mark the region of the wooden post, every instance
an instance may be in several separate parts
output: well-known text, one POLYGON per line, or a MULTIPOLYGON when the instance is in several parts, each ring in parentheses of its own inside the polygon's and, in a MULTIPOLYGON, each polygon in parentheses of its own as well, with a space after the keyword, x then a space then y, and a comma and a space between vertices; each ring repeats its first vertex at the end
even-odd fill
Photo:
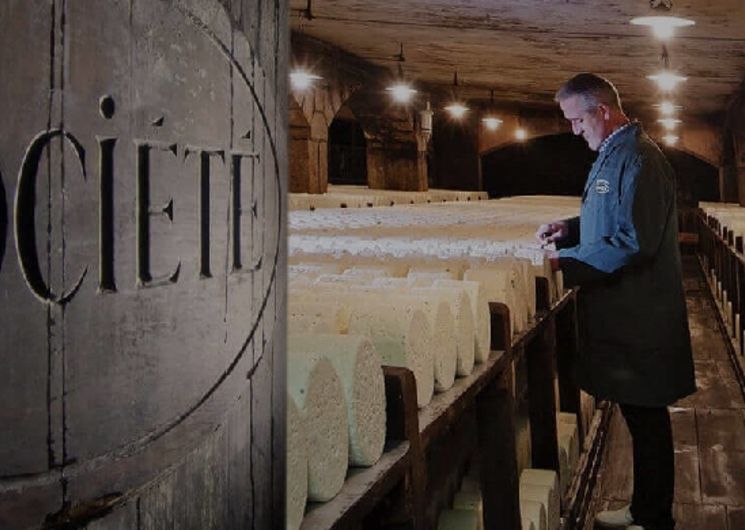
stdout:
POLYGON ((519 479, 517 471, 514 419, 514 406, 511 369, 506 369, 477 397, 477 414, 479 435, 480 475, 483 503, 484 529, 489 530, 519 530, 521 526, 519 503, 519 479))
POLYGON ((558 444, 557 437, 555 394, 554 390, 555 368, 554 360, 555 346, 555 319, 551 317, 544 321, 544 327, 526 347, 527 366, 528 372, 529 406, 531 433, 532 463, 534 468, 551 469, 559 472, 558 444))
POLYGON ((419 431, 418 414, 416 394, 416 383, 412 372, 406 368, 389 366, 384 366, 387 409, 387 439, 408 439, 410 446, 410 468, 406 478, 405 497, 399 509, 391 511, 391 519, 385 524, 403 528, 410 528, 414 530, 424 530, 424 510, 422 501, 425 494, 424 490, 426 479, 426 466, 419 431), (404 526, 400 526, 405 522, 409 522, 404 526))
POLYGON ((574 375, 574 369, 579 349, 576 312, 576 298, 572 298, 556 316, 556 359, 558 379, 559 398, 559 410, 576 414, 577 420, 579 440, 584 440, 588 426, 584 425, 581 409, 581 394, 574 375))

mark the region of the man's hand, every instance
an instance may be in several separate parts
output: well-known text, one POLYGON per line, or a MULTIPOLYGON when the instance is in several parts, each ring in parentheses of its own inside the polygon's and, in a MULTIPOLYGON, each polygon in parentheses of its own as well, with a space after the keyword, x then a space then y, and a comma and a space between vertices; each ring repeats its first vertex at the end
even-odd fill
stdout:
POLYGON ((569 235, 569 231, 568 224, 564 221, 556 221, 551 223, 543 224, 539 227, 535 235, 536 239, 543 245, 549 244, 566 237, 569 235))

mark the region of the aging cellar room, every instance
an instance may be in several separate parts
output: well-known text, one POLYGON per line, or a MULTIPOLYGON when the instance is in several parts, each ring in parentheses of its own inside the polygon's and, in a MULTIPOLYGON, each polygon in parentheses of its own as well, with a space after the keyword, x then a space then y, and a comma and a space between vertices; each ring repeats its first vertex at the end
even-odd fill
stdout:
POLYGON ((610 0, 606 2, 526 0, 100 0, 2 0, 0 8, 0 333, 0 529, 569 530, 745 530, 745 4, 740 0, 610 0))

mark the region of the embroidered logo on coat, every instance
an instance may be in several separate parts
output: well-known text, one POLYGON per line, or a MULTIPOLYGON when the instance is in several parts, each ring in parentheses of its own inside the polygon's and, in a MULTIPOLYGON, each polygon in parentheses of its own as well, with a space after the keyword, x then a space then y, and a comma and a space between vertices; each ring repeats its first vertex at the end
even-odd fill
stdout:
POLYGON ((610 190, 610 184, 607 180, 603 179, 597 179, 595 187, 595 191, 599 194, 605 194, 609 192, 610 190))

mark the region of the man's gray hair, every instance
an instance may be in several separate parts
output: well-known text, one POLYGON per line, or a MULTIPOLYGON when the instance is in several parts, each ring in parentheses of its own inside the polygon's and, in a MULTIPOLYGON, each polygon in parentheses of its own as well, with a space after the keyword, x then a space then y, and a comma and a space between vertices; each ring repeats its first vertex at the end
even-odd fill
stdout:
POLYGON ((618 110, 622 110, 620 99, 618 92, 614 85, 608 80, 595 74, 589 73, 580 73, 565 82, 557 91, 554 100, 559 102, 573 96, 580 96, 588 109, 601 103, 609 106, 618 110))

